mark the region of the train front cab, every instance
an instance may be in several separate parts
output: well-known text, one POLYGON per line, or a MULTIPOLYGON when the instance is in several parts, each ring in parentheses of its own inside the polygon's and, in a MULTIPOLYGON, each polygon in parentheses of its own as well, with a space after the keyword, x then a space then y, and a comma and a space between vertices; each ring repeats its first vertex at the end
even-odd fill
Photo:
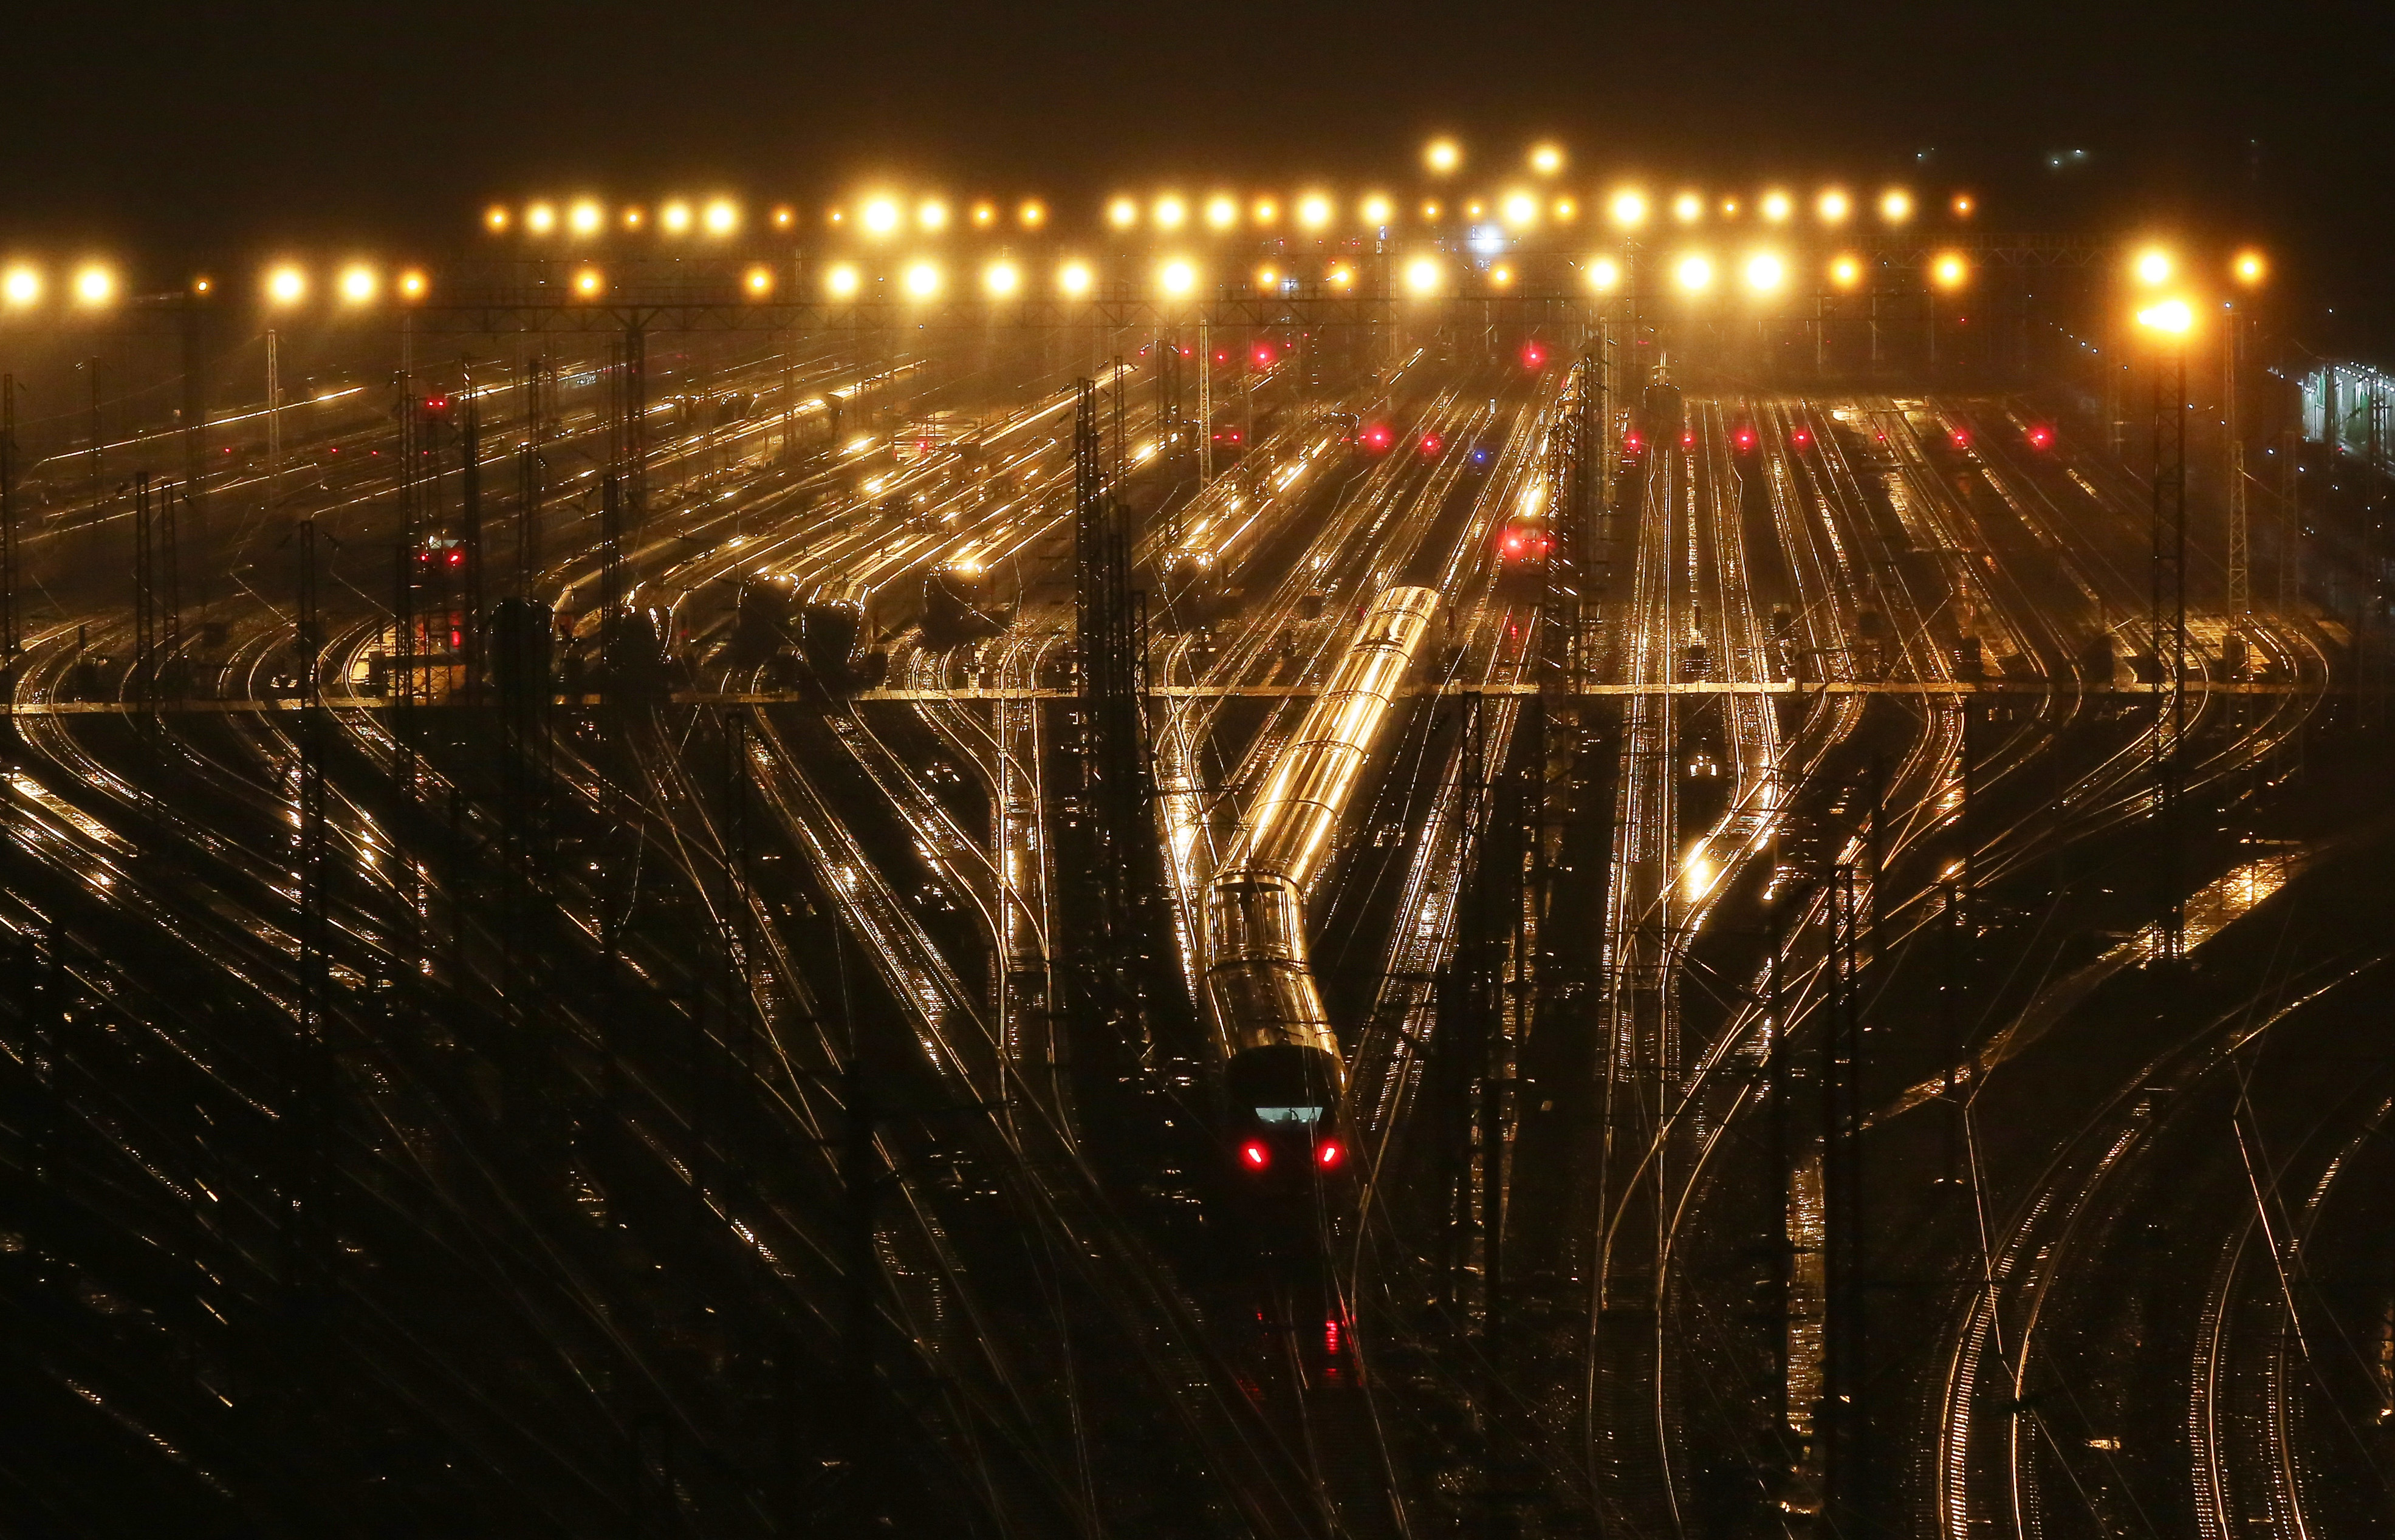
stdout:
POLYGON ((1250 1046, 1233 1055, 1225 1071, 1226 1130, 1233 1169, 1242 1190, 1269 1205, 1309 1199, 1327 1189, 1343 1185, 1353 1164, 1353 1148, 1343 1115, 1339 1069, 1328 1051, 1293 1043, 1250 1046))

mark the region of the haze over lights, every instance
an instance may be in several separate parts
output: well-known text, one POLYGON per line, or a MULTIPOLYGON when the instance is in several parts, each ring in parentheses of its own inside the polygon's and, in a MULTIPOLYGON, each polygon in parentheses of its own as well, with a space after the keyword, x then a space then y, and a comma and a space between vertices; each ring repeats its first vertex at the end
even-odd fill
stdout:
POLYGON ((1941 254, 1933 260, 1930 270, 1932 279, 1938 287, 1950 291, 1961 288, 1967 281, 1969 274, 1968 264, 1959 253, 1949 252, 1941 254))
POLYGON ((1196 285, 1197 278, 1195 270, 1188 261, 1176 259, 1163 265, 1158 273, 1159 286, 1167 296, 1183 296, 1191 293, 1196 285))
POLYGON ((1226 230, 1237 224, 1238 207, 1237 200, 1226 194, 1216 194, 1206 204, 1205 217, 1209 227, 1218 230, 1226 230))
POLYGON ((1644 223, 1647 210, 1647 199, 1635 191, 1624 191, 1616 193, 1610 202, 1609 212, 1614 223, 1626 229, 1634 229, 1644 223))
POLYGON ((2172 276, 2175 265, 2169 253, 2159 248, 2148 248, 2138 254, 2135 260, 2134 270, 2138 281, 2148 285, 2156 285, 2168 282, 2172 276))
POLYGON ((597 232, 603 221, 603 211, 595 200, 577 200, 570 208, 567 216, 568 227, 576 235, 589 235, 597 232))
POLYGON ((988 265, 984 273, 984 287, 992 296, 1003 298, 1012 295, 1019 289, 1021 278, 1020 270, 1010 261, 1000 260, 988 265))
POLYGON ((2268 264, 2259 252, 2248 250, 2238 254, 2232 262, 2231 272, 2239 282, 2250 286, 2260 283, 2268 275, 2268 264))
POLYGON ((576 295, 584 298, 594 297, 602 292, 604 285, 603 276, 595 269, 584 268, 576 274, 572 285, 576 295))
POLYGON ((1758 253, 1750 257, 1746 265, 1745 275, 1748 287, 1758 293, 1769 293, 1779 289, 1785 277, 1785 266, 1778 256, 1767 253, 1758 253))
POLYGON ((690 204, 676 199, 666 204, 660 210, 660 224, 668 234, 680 234, 687 232, 692 225, 694 217, 690 204))
POLYGON ((1187 208, 1183 199, 1176 195, 1168 194, 1156 201, 1151 211, 1151 221, 1157 229, 1167 230, 1178 230, 1186 222, 1187 208))
POLYGON ((1684 257, 1677 264, 1674 270, 1675 279, 1681 288, 1690 293, 1701 292, 1710 285, 1713 278, 1713 265, 1707 257, 1698 255, 1684 257))
POLYGON ((1817 202, 1817 213, 1822 222, 1834 225, 1844 222, 1851 212, 1851 201, 1846 193, 1841 190, 1832 189, 1822 192, 1817 202))
POLYGON ((1588 282, 1591 288, 1600 294, 1611 293, 1618 287, 1621 277, 1620 266, 1612 257, 1598 257, 1590 264, 1587 270, 1588 282))
POLYGON ((74 279, 73 291, 78 301, 87 306, 106 304, 113 298, 116 291, 116 280, 109 269, 96 265, 82 268, 74 279))
POLYGON ((1909 220, 1913 211, 1913 203, 1910 193, 1900 189, 1891 189, 1885 192, 1880 201, 1880 213, 1884 221, 1891 225, 1903 223, 1909 220))
POLYGON ((1833 260, 1829 270, 1832 285, 1841 289, 1851 289, 1858 285, 1862 276, 1861 265, 1859 259, 1850 256, 1842 256, 1833 260))
POLYGON ((1129 197, 1118 197, 1109 204, 1107 211, 1108 221, 1116 228, 1127 230, 1137 222, 1139 212, 1137 203, 1129 197))
POLYGON ((1528 156, 1528 163, 1532 170, 1542 176, 1555 176, 1563 169, 1565 158, 1561 148, 1551 143, 1542 143, 1532 148, 1528 156))
POLYGON ((1394 206, 1387 197, 1377 194, 1366 196, 1360 206, 1361 217, 1367 225, 1377 229, 1387 226, 1394 216, 1394 206))
POLYGON ((360 264, 351 266, 344 270, 339 281, 339 288, 343 300, 352 304, 364 304, 375 298, 377 285, 376 275, 372 269, 360 264))
POLYGON ((708 233, 716 235, 728 234, 735 229, 739 221, 739 209, 731 200, 719 198, 708 203, 704 213, 705 228, 708 233))
POLYGON ((907 267, 903 277, 904 287, 910 296, 920 299, 931 298, 940 289, 941 274, 937 266, 929 261, 917 261, 907 267))
POLYGON ((1302 227, 1311 230, 1320 230, 1328 226, 1332 217, 1332 207, 1330 200, 1326 195, 1316 193, 1304 195, 1297 204, 1297 217, 1302 227))
POLYGON ((524 212, 524 224, 527 230, 536 235, 545 235, 555 228, 557 215, 552 205, 544 202, 536 202, 527 206, 524 212))
POLYGON ((1081 297, 1089 293, 1093 283, 1093 273, 1086 263, 1074 261, 1065 263, 1059 270, 1057 280, 1059 290, 1069 297, 1081 297))
POLYGON ((1778 223, 1786 222, 1793 211, 1793 202, 1785 191, 1774 190, 1766 193, 1761 201, 1761 209, 1764 217, 1768 222, 1778 223))
POLYGON ((862 209, 862 219, 866 230, 873 235, 887 235, 895 230, 901 219, 900 208, 894 199, 884 197, 867 199, 862 209))
POLYGON ((840 263, 828 268, 825 280, 826 289, 830 297, 843 299, 854 296, 859 291, 861 281, 858 270, 852 264, 840 263))
POLYGON ((1405 281, 1409 291, 1418 296, 1427 296, 1436 293, 1440 286, 1443 276, 1442 269, 1436 259, 1426 256, 1420 256, 1409 261, 1405 270, 1405 281))
POLYGON ((2137 312, 2137 322, 2150 330, 2169 336, 2182 336, 2191 329, 2194 311, 2186 300, 2171 297, 2137 312))
POLYGON ((924 199, 919 203, 916 214, 918 228, 926 232, 936 232, 945 229, 950 217, 946 204, 939 199, 924 199))
POLYGON ((1510 227, 1517 230, 1526 230, 1536 224, 1538 215, 1538 201, 1527 192, 1516 191, 1506 196, 1501 206, 1502 219, 1510 227))
POLYGON ((750 267, 744 275, 743 285, 746 292, 751 298, 761 298, 770 294, 774 286, 774 273, 770 268, 760 265, 750 267))
POLYGON ((0 298, 12 307, 29 307, 39 299, 42 290, 42 278, 34 269, 21 265, 9 267, 0 278, 0 298))
POLYGON ((1683 192, 1674 199, 1674 217, 1681 223, 1693 223, 1702 217, 1703 201, 1698 194, 1691 192, 1683 192))
POLYGON ((1461 146, 1452 138, 1441 138, 1431 140, 1425 147, 1423 156, 1425 166, 1434 174, 1443 176, 1450 174, 1460 167, 1462 158, 1461 146))
POLYGON ((272 270, 268 275, 266 288, 269 298, 278 306, 287 307, 298 304, 305 296, 306 277, 295 267, 284 266, 272 270))

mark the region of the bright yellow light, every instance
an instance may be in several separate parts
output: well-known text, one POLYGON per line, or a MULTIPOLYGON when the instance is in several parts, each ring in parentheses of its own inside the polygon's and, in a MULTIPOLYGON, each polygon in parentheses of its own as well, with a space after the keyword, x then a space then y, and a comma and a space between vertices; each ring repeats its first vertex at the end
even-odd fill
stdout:
POLYGON ((693 222, 693 211, 687 203, 675 199, 664 204, 660 211, 660 223, 669 234, 681 234, 689 230, 693 222))
POLYGON ((1057 280, 1059 288, 1067 297, 1078 297, 1087 294, 1093 284, 1093 274, 1088 264, 1077 261, 1065 263, 1060 270, 1057 280))
POLYGON ((2256 251, 2247 250, 2237 255, 2232 263, 2231 271, 2239 282, 2250 286, 2260 283, 2268 275, 2268 264, 2262 255, 2256 251))
POLYGON ((1255 200, 1250 210, 1250 218, 1253 223, 1262 226, 1270 226, 1276 222, 1279 214, 1279 208, 1276 200, 1267 197, 1255 200))
POLYGON ((1539 206, 1537 199, 1526 191, 1515 191, 1505 196, 1501 206, 1501 217, 1507 225, 1515 230, 1527 230, 1537 222, 1539 206))
POLYGON ((488 208, 484 217, 486 228, 495 233, 505 230, 509 221, 509 210, 503 206, 495 204, 488 208))
POLYGON ((2161 248, 2150 248, 2137 255, 2135 263, 2135 274, 2140 282, 2152 286, 2166 283, 2172 276, 2174 265, 2171 256, 2161 248))
POLYGON ((1328 226, 1332 217, 1332 208, 1329 197, 1317 193, 1306 195, 1300 200, 1297 209, 1297 217, 1302 227, 1308 230, 1318 230, 1328 226))
POLYGON ((1151 221, 1158 230, 1178 230, 1187 220, 1187 208, 1184 200, 1177 195, 1168 194, 1156 200, 1151 209, 1151 221))
POLYGON ((1205 207, 1205 219, 1209 226, 1217 230, 1230 230, 1237 223, 1238 206, 1236 199, 1226 194, 1218 194, 1210 198, 1205 207))
POLYGON ((787 230, 793 227, 795 220, 795 211, 787 205, 777 205, 773 212, 773 223, 777 230, 787 230))
POLYGON ((1360 213, 1366 225, 1376 228, 1385 227, 1393 218, 1394 209, 1391 201, 1385 196, 1375 194, 1365 197, 1360 206, 1360 213))
POLYGON ((585 199, 576 201, 570 208, 567 216, 568 227, 574 233, 585 235, 595 233, 600 228, 603 218, 603 212, 596 202, 585 199))
POLYGON ((635 231, 642 226, 644 217, 643 211, 637 205, 628 206, 622 211, 621 221, 625 229, 635 231))
POLYGON ((1609 210, 1611 217, 1616 224, 1626 229, 1635 228, 1644 223, 1647 211, 1647 199, 1641 194, 1633 191, 1624 191, 1616 193, 1611 201, 1609 210))
POLYGON ((400 276, 395 286, 402 298, 412 300, 420 298, 427 290, 429 282, 425 274, 418 270, 410 270, 400 276))
POLYGON ((938 268, 931 261, 918 261, 907 268, 904 276, 904 283, 907 293, 915 298, 929 298, 936 294, 940 286, 941 276, 938 268))
POLYGON ((1692 255, 1681 258, 1675 269, 1675 278, 1682 288, 1691 293, 1701 292, 1710 285, 1713 278, 1713 266, 1709 259, 1701 256, 1692 255))
POLYGON ((205 295, 212 291, 212 281, 205 277, 194 280, 192 289, 195 294, 205 295))
POLYGON ((370 301, 375 296, 377 289, 377 277, 372 269, 361 264, 354 264, 344 270, 339 282, 340 293, 346 301, 355 304, 370 301))
POLYGON ((1767 253, 1758 253, 1750 257, 1746 265, 1745 276, 1748 286, 1756 293, 1770 293, 1781 286, 1785 274, 1784 264, 1778 256, 1767 253))
POLYGON ((1502 289, 1509 287, 1515 275, 1509 265, 1498 264, 1489 270, 1489 282, 1492 287, 1502 289))
POLYGON ((1468 218, 1476 220, 1483 217, 1485 211, 1484 206, 1479 201, 1475 200, 1468 203, 1465 206, 1465 214, 1468 218))
POLYGON ((1354 270, 1343 263, 1333 265, 1327 274, 1327 280, 1330 285, 1336 289, 1344 290, 1352 285, 1354 279, 1354 270))
POLYGON ((1175 259, 1167 263, 1158 270, 1158 281, 1162 291, 1168 295, 1177 296, 1188 295, 1196 285, 1196 271, 1187 261, 1175 259))
POLYGON ((762 297, 770 293, 774 286, 774 273, 770 268, 761 265, 749 267, 744 276, 744 289, 750 297, 762 297))
POLYGON ((1766 220, 1775 223, 1785 222, 1791 216, 1793 205, 1790 196, 1784 191, 1773 190, 1765 194, 1761 203, 1761 212, 1766 220))
POLYGON ((266 286, 269 298, 279 306, 288 306, 296 304, 304 297, 306 286, 305 275, 295 267, 284 266, 273 270, 269 274, 266 286))
POLYGON ((704 212, 705 230, 710 234, 721 235, 731 233, 738 224, 739 215, 737 205, 728 199, 715 199, 708 204, 704 212))
POLYGON ((1957 193, 1951 201, 1951 209, 1955 217, 1967 218, 1975 213, 1976 207, 1975 200, 1968 194, 1957 193))
POLYGON ((833 298, 841 299, 852 297, 858 292, 861 281, 858 270, 853 265, 842 263, 834 265, 827 270, 825 282, 827 293, 833 298))
POLYGON ((1591 288, 1600 294, 1612 293, 1619 285, 1621 272, 1619 264, 1611 257, 1598 257, 1590 263, 1587 270, 1588 282, 1591 288))
POLYGON ((527 230, 534 234, 547 234, 554 229, 556 222, 556 212, 552 205, 545 202, 536 202, 527 206, 524 212, 524 223, 527 230))
POLYGON ((1107 214, 1108 221, 1118 229, 1128 229, 1137 222, 1138 215, 1138 206, 1134 201, 1127 197, 1118 197, 1109 204, 1107 214))
POLYGON ((896 230, 901 218, 900 208, 893 198, 877 197, 868 200, 862 208, 862 220, 867 230, 873 235, 888 235, 896 230))
POLYGON ((603 290, 603 277, 596 269, 585 268, 577 272, 573 281, 573 290, 580 297, 594 297, 603 290))
POLYGON ((1421 206, 1421 215, 1425 223, 1435 223, 1438 221, 1442 213, 1441 206, 1436 201, 1427 201, 1421 206))
POLYGON ((1256 276, 1256 287, 1261 291, 1269 291, 1277 287, 1281 277, 1275 269, 1268 266, 1258 270, 1256 276))
POLYGON ((1862 269, 1859 260, 1851 256, 1842 256, 1833 260, 1830 269, 1830 275, 1833 284, 1841 289, 1852 289, 1859 283, 1862 276, 1862 269))
POLYGON ((4 276, 0 276, 0 296, 11 307, 29 307, 39 299, 43 288, 39 272, 29 266, 19 265, 9 268, 4 276))
POLYGON ((1409 291, 1418 296, 1427 296, 1436 292, 1441 284, 1442 270, 1436 258, 1426 256, 1418 256, 1408 262, 1404 273, 1406 285, 1409 291))
POLYGON ((1702 200, 1694 192, 1683 192, 1674 199, 1673 210, 1675 218, 1682 223, 1692 223, 1700 218, 1703 211, 1702 200))
POLYGON ((1434 174, 1443 176, 1450 174, 1459 168, 1462 158, 1462 147, 1453 138, 1440 138, 1432 140, 1424 147, 1423 157, 1426 167, 1434 174))
POLYGON ((972 220, 976 228, 988 228, 995 224, 997 217, 997 210, 994 204, 986 201, 975 203, 972 210, 972 220))
POLYGON ((1577 204, 1575 200, 1567 197, 1555 200, 1551 208, 1551 217, 1559 223, 1568 223, 1577 218, 1577 204))
POLYGON ((1023 203, 1018 212, 1018 221, 1025 229, 1036 229, 1044 225, 1047 212, 1043 204, 1035 199, 1023 203))
POLYGON ((936 199, 925 199, 919 203, 916 217, 919 228, 925 231, 937 231, 946 228, 949 216, 947 208, 943 201, 936 199))
POLYGON ((1846 192, 1836 188, 1823 191, 1817 202, 1817 213, 1821 221, 1828 224, 1841 224, 1851 213, 1851 201, 1846 192))
POLYGON ((2174 336, 2184 335, 2192 327, 2193 310, 2184 299, 2170 298, 2136 313, 2138 322, 2151 330, 2174 336))
POLYGON ((1734 217, 1740 213, 1740 204, 1735 198, 1725 198, 1720 206, 1720 213, 1726 219, 1734 217))
POLYGON ((1890 224, 1900 224, 1909 220, 1913 211, 1913 202, 1910 193, 1900 189, 1891 189, 1884 192, 1879 204, 1879 211, 1884 221, 1890 224))
POLYGON ((1533 171, 1542 176, 1552 176, 1560 172, 1566 161, 1561 148, 1551 143, 1542 143, 1530 150, 1528 163, 1533 171))
POLYGON ((1005 297, 1016 292, 1020 285, 1021 277, 1020 270, 1012 262, 1001 260, 991 263, 984 271, 984 287, 994 297, 1005 297))
POLYGON ((1936 257, 1931 266, 1931 277, 1937 287, 1950 291, 1959 289, 1966 283, 1969 276, 1968 263, 1961 254, 1950 252, 1936 257))

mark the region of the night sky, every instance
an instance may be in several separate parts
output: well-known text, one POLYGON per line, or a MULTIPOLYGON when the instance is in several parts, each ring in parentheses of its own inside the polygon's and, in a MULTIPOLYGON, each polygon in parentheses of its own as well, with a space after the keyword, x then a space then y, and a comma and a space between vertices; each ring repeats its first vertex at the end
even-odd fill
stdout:
POLYGON ((125 8, 58 5, 11 22, 0 243, 91 241, 162 263, 299 242, 437 250, 466 239, 483 200, 527 191, 651 196, 666 189, 805 198, 878 171, 917 174, 963 191, 1041 191, 1061 201, 1159 178, 1403 178, 1425 132, 1447 128, 1510 165, 1534 133, 1559 137, 1591 178, 1641 169, 1657 177, 1907 178, 1925 191, 1966 185, 1985 194, 1991 228, 2029 229, 2183 220, 2282 251, 2292 329, 2318 346, 2385 350, 2395 327, 2395 6, 2309 4, 2233 7, 2080 5, 1317 6, 620 5, 410 6, 403 3, 125 8), (2083 168, 2054 175, 2047 155, 2088 150, 2083 168))

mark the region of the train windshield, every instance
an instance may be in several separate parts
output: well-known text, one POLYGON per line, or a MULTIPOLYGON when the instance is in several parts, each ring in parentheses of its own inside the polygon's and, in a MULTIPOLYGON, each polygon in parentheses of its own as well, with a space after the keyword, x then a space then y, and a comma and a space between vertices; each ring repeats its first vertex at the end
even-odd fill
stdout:
POLYGON ((1307 1105, 1303 1106, 1261 1106, 1254 1109, 1259 1120, 1268 1125, 1284 1124, 1313 1125, 1321 1119, 1326 1109, 1319 1106, 1307 1105))

